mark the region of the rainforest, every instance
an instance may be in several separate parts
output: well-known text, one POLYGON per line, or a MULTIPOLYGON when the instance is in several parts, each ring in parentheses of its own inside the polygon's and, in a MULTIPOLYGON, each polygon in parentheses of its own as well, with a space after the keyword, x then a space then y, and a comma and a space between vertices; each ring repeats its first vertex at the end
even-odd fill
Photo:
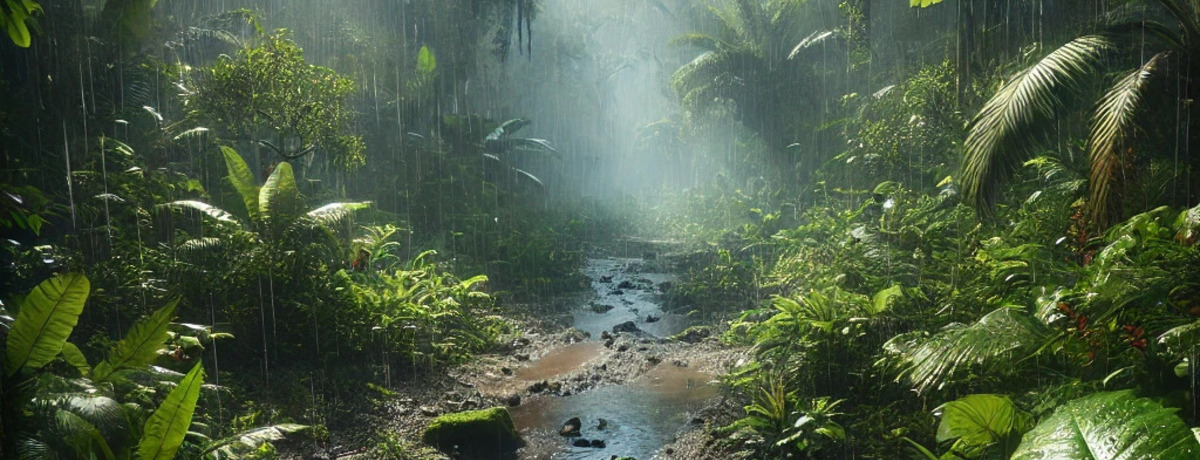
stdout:
POLYGON ((1200 459, 1200 151, 1200 25, 1200 0, 0 0, 0 458, 25 460, 434 459, 768 459, 1064 460, 1200 459))

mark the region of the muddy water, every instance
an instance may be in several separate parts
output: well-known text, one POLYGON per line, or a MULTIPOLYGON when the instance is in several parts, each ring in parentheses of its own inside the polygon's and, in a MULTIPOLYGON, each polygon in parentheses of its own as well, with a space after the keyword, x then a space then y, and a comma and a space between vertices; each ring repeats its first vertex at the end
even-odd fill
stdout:
POLYGON ((566 374, 578 368, 587 362, 605 354, 607 350, 600 342, 591 341, 573 344, 556 350, 540 358, 528 367, 519 369, 514 373, 517 379, 528 382, 535 382, 549 379, 566 374))
MULTIPOLYGON (((700 362, 681 367, 667 360, 625 385, 602 387, 565 397, 539 395, 531 397, 512 411, 515 423, 529 439, 541 439, 522 452, 522 459, 608 459, 615 455, 649 459, 688 425, 697 411, 718 394, 712 375, 695 370, 700 362), (577 416, 583 421, 582 437, 586 439, 603 439, 607 445, 604 449, 571 447, 571 439, 555 435, 563 422, 577 416)), ((642 330, 653 336, 663 337, 679 332, 688 326, 686 316, 663 313, 659 297, 663 283, 672 281, 668 274, 647 272, 641 259, 591 259, 585 272, 591 280, 595 296, 590 304, 579 306, 574 315, 574 327, 592 335, 592 341, 575 344, 548 354, 515 373, 518 379, 531 382, 555 378, 595 363, 610 352, 595 340, 603 333, 626 321, 632 321, 642 330), (607 305, 613 308, 607 312, 597 312, 594 305, 607 305)))

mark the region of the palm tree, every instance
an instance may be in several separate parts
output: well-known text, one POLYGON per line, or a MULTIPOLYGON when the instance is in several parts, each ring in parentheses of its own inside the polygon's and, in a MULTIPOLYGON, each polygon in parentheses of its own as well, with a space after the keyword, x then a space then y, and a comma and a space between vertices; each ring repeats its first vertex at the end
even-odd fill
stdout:
POLYGON ((672 86, 682 99, 684 107, 695 114, 711 109, 729 109, 749 128, 756 131, 773 150, 780 151, 794 140, 792 135, 801 129, 802 116, 811 105, 811 92, 798 87, 795 83, 811 72, 801 61, 792 59, 802 50, 832 37, 830 32, 807 35, 802 21, 807 17, 801 9, 806 2, 799 0, 723 0, 718 6, 709 7, 717 29, 714 33, 692 32, 676 38, 672 43, 693 45, 705 52, 677 70, 672 77, 672 86))
POLYGON ((1200 66, 1200 10, 1194 0, 1151 0, 1157 8, 1126 9, 1121 12, 1140 12, 1132 20, 1116 22, 1097 33, 1076 38, 1010 78, 970 121, 961 181, 968 200, 985 213, 992 213, 1002 185, 1045 140, 1060 117, 1070 113, 1070 101, 1090 95, 1088 89, 1099 83, 1108 89, 1099 96, 1090 116, 1089 155, 1089 189, 1085 210, 1086 223, 1099 231, 1122 219, 1122 204, 1134 176, 1134 164, 1150 159, 1135 141, 1156 138, 1151 121, 1155 113, 1177 113, 1169 104, 1179 104, 1200 89, 1190 77, 1200 66), (1131 64, 1116 73, 1104 72, 1109 61, 1131 64), (1161 98, 1165 88, 1175 97, 1161 98))

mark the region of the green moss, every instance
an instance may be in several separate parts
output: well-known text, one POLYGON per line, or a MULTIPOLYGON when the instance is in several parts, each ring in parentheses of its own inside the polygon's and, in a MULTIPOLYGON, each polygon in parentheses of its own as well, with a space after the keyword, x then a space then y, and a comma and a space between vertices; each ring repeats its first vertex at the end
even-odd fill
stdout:
POLYGON ((488 409, 447 414, 434 419, 426 429, 422 438, 423 442, 448 452, 456 449, 462 454, 482 458, 496 458, 499 453, 510 453, 523 444, 507 409, 502 406, 488 409))

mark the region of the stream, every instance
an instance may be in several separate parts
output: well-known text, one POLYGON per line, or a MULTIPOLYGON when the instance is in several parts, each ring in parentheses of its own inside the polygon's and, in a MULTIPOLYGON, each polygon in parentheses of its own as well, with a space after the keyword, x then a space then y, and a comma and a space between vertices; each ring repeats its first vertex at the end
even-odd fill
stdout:
MULTIPOLYGON (((614 455, 650 459, 692 421, 693 414, 719 395, 711 374, 696 370, 696 363, 674 362, 668 356, 637 377, 620 385, 602 386, 570 396, 536 395, 511 410, 516 426, 531 443, 521 451, 521 459, 611 459, 614 455), (572 416, 582 420, 581 436, 574 438, 559 436, 558 431, 572 416), (575 447, 571 444, 577 439, 604 440, 605 448, 575 447)), ((589 260, 585 272, 595 293, 592 302, 577 307, 573 313, 573 327, 590 334, 590 339, 558 349, 517 370, 515 378, 529 383, 554 379, 589 366, 620 352, 604 346, 601 336, 618 325, 632 321, 643 333, 638 333, 643 343, 676 334, 690 325, 686 316, 663 311, 661 294, 672 280, 671 274, 655 272, 655 264, 636 258, 598 258, 589 260)))

